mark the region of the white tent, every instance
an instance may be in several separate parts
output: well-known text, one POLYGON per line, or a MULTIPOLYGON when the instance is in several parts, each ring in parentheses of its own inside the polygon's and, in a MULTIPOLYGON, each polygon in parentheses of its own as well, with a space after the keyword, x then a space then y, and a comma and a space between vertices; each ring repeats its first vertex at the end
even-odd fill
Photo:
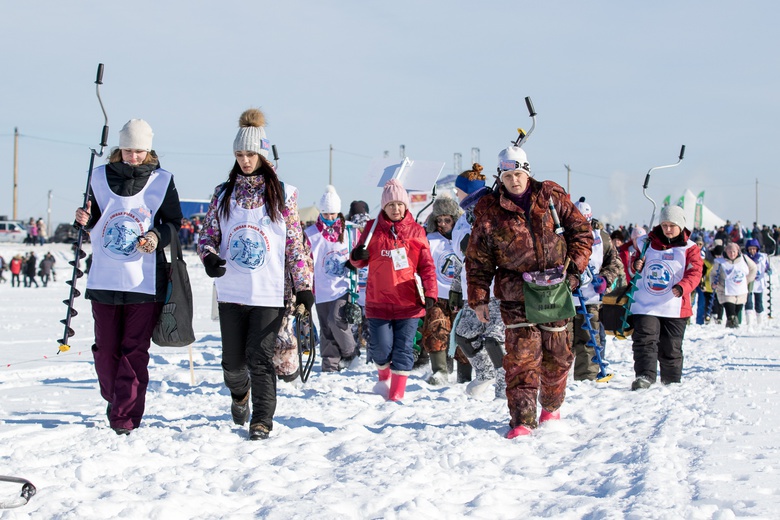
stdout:
MULTIPOLYGON (((695 220, 696 196, 690 189, 686 189, 682 196, 683 204, 683 208, 688 229, 693 229, 693 225, 695 220)), ((702 204, 702 228, 710 230, 720 226, 725 225, 726 221, 713 213, 706 205, 702 204)))

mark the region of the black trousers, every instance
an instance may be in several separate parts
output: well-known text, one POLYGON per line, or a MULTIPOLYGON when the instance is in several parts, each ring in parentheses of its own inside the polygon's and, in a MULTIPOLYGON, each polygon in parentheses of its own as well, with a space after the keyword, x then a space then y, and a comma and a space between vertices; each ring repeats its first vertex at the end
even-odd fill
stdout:
POLYGON ((661 381, 666 384, 680 382, 683 363, 682 343, 686 327, 687 318, 678 318, 660 317, 648 315, 633 315, 634 331, 632 335, 633 345, 634 369, 637 377, 644 376, 654 383, 657 378, 657 370, 660 365, 661 381))
POLYGON ((281 326, 284 308, 260 307, 219 302, 220 327, 222 336, 222 364, 224 380, 234 399, 242 398, 251 388, 252 414, 250 424, 260 423, 272 430, 276 404, 276 384, 277 380, 274 368, 273 358, 277 336, 281 326))

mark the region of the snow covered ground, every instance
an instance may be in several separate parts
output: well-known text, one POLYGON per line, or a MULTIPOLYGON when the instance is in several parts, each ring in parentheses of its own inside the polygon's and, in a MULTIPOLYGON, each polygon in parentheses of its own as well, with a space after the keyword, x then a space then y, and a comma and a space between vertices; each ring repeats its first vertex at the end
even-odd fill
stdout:
MULTIPOLYGON (((47 288, 18 289, 0 284, 0 474, 28 478, 39 491, 25 507, 0 512, 1 519, 30 518, 64 519, 367 518, 408 519, 429 518, 686 519, 778 518, 780 506, 780 418, 776 401, 780 374, 780 340, 776 318, 760 328, 689 327, 684 347, 686 357, 682 384, 631 393, 632 359, 629 341, 610 343, 607 353, 615 376, 608 384, 570 382, 560 422, 545 424, 530 437, 505 440, 509 420, 505 401, 492 399, 492 390, 477 398, 466 397, 463 384, 434 389, 425 383, 429 371, 412 374, 403 404, 389 403, 373 393, 374 369, 364 364, 342 374, 321 374, 317 366, 306 386, 281 383, 275 427, 268 441, 248 442, 246 429, 231 424, 228 394, 221 379, 219 325, 211 320, 211 283, 192 253, 187 256, 195 299, 197 342, 193 345, 194 385, 190 381, 188 350, 153 346, 146 416, 142 427, 127 437, 116 435, 108 426, 91 359, 92 323, 88 303, 78 298, 71 351, 56 356, 68 290, 70 252, 66 246, 50 245, 35 251, 52 250, 57 255, 58 281, 47 288)), ((19 493, 20 486, 0 483, 0 501, 19 493)), ((0 253, 7 259, 22 248, 0 243, 0 253)))

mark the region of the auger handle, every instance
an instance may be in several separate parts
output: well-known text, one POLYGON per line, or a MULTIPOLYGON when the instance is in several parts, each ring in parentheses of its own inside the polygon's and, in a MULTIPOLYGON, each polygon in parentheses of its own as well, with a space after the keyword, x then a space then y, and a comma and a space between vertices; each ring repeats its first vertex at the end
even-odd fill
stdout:
POLYGON ((274 159, 274 161, 278 161, 279 159, 279 157, 276 145, 272 145, 272 151, 274 159))
POLYGON ((529 116, 534 118, 537 114, 536 113, 530 97, 525 97, 525 102, 527 106, 529 112, 529 116))
POLYGON ((643 186, 643 189, 647 189, 649 184, 650 178, 650 174, 648 173, 645 178, 643 186))
POLYGON ((686 146, 684 145, 682 145, 679 156, 679 159, 680 161, 683 160, 686 146))
POLYGON ((107 115, 100 96, 99 86, 103 84, 102 77, 103 79, 104 65, 105 64, 99 63, 97 71, 95 83, 96 85, 96 94, 98 98, 101 109, 104 115, 104 125, 102 131, 100 143, 100 153, 93 151, 97 156, 102 156, 103 148, 107 147, 107 141, 109 132, 107 115))
POLYGON ((104 64, 100 63, 99 63, 97 71, 97 74, 95 82, 96 84, 101 85, 102 83, 102 79, 104 68, 104 64))

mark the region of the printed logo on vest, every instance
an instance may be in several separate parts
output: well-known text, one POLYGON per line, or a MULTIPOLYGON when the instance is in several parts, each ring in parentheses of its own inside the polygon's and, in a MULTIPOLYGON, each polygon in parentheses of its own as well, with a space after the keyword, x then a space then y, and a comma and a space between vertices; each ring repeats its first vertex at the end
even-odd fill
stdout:
POLYGON ((672 271, 666 262, 659 261, 653 261, 645 267, 643 279, 647 291, 651 294, 659 296, 667 293, 673 288, 672 279, 672 271))
POLYGON ((335 277, 344 277, 346 272, 345 263, 348 258, 348 254, 346 248, 340 251, 328 251, 323 258, 323 270, 328 276, 335 277))
POLYGON ((265 233, 256 224, 248 222, 244 222, 233 227, 227 235, 228 242, 229 262, 239 271, 245 273, 250 273, 256 269, 262 269, 266 264, 266 259, 269 252, 269 241, 265 233))
POLYGON ((437 265, 437 278, 439 282, 449 286, 454 278, 455 266, 460 264, 460 261, 454 253, 448 253, 450 254, 442 255, 438 258, 437 258, 439 265, 437 265))
POLYGON ((139 217, 137 213, 149 214, 145 207, 130 211, 118 211, 109 215, 101 232, 101 244, 107 256, 120 260, 127 260, 136 257, 141 254, 136 248, 139 239, 147 230, 149 223, 149 217, 139 217))

